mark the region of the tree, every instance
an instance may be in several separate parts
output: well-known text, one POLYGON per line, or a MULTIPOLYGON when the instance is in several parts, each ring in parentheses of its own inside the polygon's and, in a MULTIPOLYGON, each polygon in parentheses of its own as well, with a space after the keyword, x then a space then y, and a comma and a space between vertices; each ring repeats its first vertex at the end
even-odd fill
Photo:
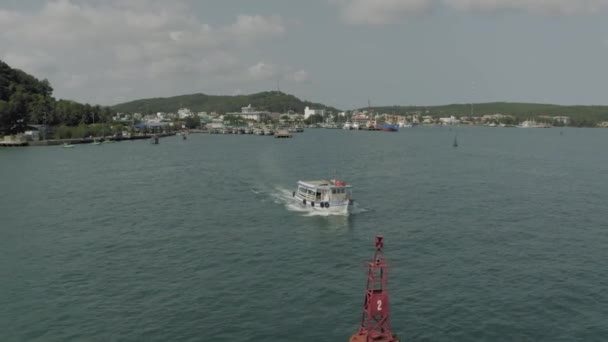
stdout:
POLYGON ((194 129, 199 127, 200 125, 200 119, 197 114, 193 116, 188 116, 190 117, 185 118, 184 123, 187 129, 194 129))
POLYGON ((28 102, 27 94, 23 92, 23 88, 19 87, 16 92, 12 94, 8 103, 3 104, 0 107, 0 130, 1 130, 9 134, 16 134, 25 131, 27 122, 28 102))
POLYGON ((324 122, 324 118, 322 115, 318 114, 314 114, 312 115, 311 115, 306 119, 303 121, 307 124, 313 124, 320 123, 324 122))
POLYGON ((53 110, 52 98, 46 96, 38 95, 32 95, 32 99, 28 106, 29 118, 29 122, 35 124, 43 124, 45 119, 46 114, 48 120, 50 114, 53 110))

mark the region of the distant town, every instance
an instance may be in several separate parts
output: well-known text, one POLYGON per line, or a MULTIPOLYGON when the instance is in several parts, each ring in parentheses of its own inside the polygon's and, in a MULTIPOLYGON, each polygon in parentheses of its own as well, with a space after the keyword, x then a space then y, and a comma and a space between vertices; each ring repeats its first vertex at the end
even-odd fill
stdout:
MULTIPOLYGON (((373 126, 378 121, 387 122, 404 127, 416 125, 473 125, 495 127, 536 127, 543 128, 557 126, 568 126, 571 122, 571 117, 543 115, 527 120, 519 121, 515 116, 499 113, 479 116, 461 115, 451 115, 447 117, 441 117, 420 111, 400 115, 363 110, 336 112, 306 107, 303 113, 297 113, 293 111, 281 113, 259 110, 251 105, 241 108, 241 112, 230 112, 222 114, 217 112, 194 112, 188 108, 182 108, 173 113, 159 112, 152 114, 132 113, 134 114, 118 113, 112 118, 115 122, 127 123, 137 123, 145 127, 173 127, 177 124, 179 128, 186 128, 182 121, 196 119, 196 128, 221 129, 227 127, 265 124, 286 125, 304 125, 308 127, 343 128, 344 124, 356 129, 373 126)), ((608 127, 608 121, 599 123, 597 127, 608 127)))

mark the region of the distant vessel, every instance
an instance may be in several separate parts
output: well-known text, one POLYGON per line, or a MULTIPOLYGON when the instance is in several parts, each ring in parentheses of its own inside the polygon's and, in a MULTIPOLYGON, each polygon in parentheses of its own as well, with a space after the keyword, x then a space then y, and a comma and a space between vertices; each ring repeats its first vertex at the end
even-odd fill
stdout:
POLYGON ((354 122, 351 127, 352 127, 353 130, 359 130, 360 128, 360 127, 359 123, 355 122, 354 122))
POLYGON ((318 180, 314 181, 298 181, 297 190, 292 193, 293 197, 305 207, 310 208, 314 210, 346 214, 350 212, 353 206, 352 193, 352 186, 341 180, 318 180))
POLYGON ((397 124, 392 124, 385 122, 381 121, 377 121, 375 124, 375 128, 384 131, 398 131, 399 129, 399 125, 397 124))
POLYGON ((62 147, 65 148, 72 148, 75 146, 73 145, 68 143, 64 143, 62 147))
POLYGON ((350 121, 348 121, 344 124, 343 129, 346 130, 351 130, 353 129, 352 124, 350 121))

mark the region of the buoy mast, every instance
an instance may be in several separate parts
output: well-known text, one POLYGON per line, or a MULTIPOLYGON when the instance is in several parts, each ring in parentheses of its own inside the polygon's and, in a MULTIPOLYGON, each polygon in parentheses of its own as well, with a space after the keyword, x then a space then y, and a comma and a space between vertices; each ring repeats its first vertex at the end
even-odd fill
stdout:
POLYGON ((389 302, 388 281, 388 276, 386 260, 382 249, 384 241, 383 236, 379 235, 375 239, 375 244, 376 250, 374 254, 374 258, 368 262, 368 271, 366 288, 362 316, 360 326, 357 332, 351 336, 349 342, 399 342, 397 338, 391 331, 389 302))

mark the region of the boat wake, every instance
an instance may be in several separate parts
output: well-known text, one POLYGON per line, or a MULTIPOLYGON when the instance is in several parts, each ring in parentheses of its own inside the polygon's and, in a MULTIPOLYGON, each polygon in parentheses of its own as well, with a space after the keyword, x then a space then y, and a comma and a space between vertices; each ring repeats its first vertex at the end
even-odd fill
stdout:
MULTIPOLYGON (((348 216, 349 213, 336 212, 315 210, 309 207, 305 207, 293 198, 293 190, 288 189, 279 187, 275 187, 275 192, 270 195, 274 203, 278 204, 283 205, 290 211, 301 213, 305 216, 348 216)), ((367 211, 366 209, 359 206, 357 202, 354 202, 352 210, 351 209, 350 214, 359 214, 367 211)))

